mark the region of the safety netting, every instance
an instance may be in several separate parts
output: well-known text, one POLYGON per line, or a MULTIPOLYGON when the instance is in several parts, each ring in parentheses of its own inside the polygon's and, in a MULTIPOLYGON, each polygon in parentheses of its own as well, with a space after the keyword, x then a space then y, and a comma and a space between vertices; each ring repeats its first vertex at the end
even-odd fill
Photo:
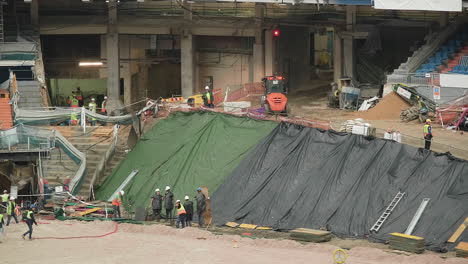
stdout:
POLYGON ((258 142, 269 134, 277 124, 269 121, 261 121, 219 113, 209 112, 174 112, 167 118, 162 120, 141 138, 127 157, 102 184, 96 188, 96 198, 102 200, 108 200, 122 185, 125 192, 124 203, 130 205, 133 211, 138 207, 147 207, 151 196, 158 187, 163 193, 165 186, 170 186, 176 199, 183 200, 185 195, 194 196, 198 186, 206 186, 210 192, 215 190, 258 142), (136 175, 129 177, 135 169, 139 171, 136 175))
MULTIPOLYGON (((468 162, 456 159, 447 154, 440 154, 391 141, 285 123, 281 123, 253 150, 246 157, 212 196, 213 218, 216 224, 223 224, 230 221, 260 225, 282 230, 298 228, 325 228, 340 236, 364 238, 369 234, 372 239, 381 240, 386 239, 390 232, 404 232, 408 226, 424 198, 431 198, 412 234, 424 237, 429 248, 436 248, 443 245, 468 215, 468 162), (373 234, 369 231, 399 191, 406 193, 378 232, 373 234)), ((468 240, 468 233, 466 232, 459 240, 468 240)))

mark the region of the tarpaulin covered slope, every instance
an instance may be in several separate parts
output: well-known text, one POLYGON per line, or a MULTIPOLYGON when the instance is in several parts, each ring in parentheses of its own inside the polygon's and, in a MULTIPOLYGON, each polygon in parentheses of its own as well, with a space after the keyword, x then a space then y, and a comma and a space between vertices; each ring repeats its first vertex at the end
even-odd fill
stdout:
POLYGON ((124 201, 132 204, 133 210, 137 207, 141 206, 145 207, 149 205, 150 197, 158 187, 162 194, 166 185, 171 187, 176 199, 183 200, 184 196, 195 197, 197 186, 207 186, 210 192, 214 191, 258 142, 269 134, 277 124, 270 122, 256 120, 209 112, 194 112, 188 113, 179 112, 171 114, 168 118, 161 121, 145 134, 111 176, 106 179, 96 193, 97 199, 108 199, 135 168, 140 171, 126 187, 124 201))
MULTIPOLYGON (((235 221, 273 227, 279 229, 290 229, 302 227, 313 228, 326 227, 337 235, 362 237, 366 234, 392 200, 399 190, 406 191, 405 195, 378 233, 371 236, 377 239, 386 239, 390 232, 404 232, 423 199, 427 197, 431 199, 412 235, 424 236, 430 246, 438 246, 448 239, 468 215, 468 162, 454 159, 447 155, 443 155, 390 141, 379 139, 369 139, 362 136, 320 130, 301 126, 282 123, 260 144, 247 156, 212 196, 212 205, 215 224, 223 224, 229 221, 235 221)), ((468 237, 465 231, 465 242, 468 237)))

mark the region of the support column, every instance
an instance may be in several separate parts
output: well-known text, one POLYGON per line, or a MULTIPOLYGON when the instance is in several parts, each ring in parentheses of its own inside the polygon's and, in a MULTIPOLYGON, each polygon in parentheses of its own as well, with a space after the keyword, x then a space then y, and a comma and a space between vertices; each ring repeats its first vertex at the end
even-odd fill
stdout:
POLYGON ((440 14, 439 23, 441 28, 446 27, 448 25, 449 21, 449 12, 441 12, 440 14))
POLYGON ((119 98, 120 86, 120 67, 119 40, 119 36, 117 28, 117 0, 111 0, 108 4, 108 30, 106 35, 107 69, 107 85, 108 107, 109 114, 114 110, 121 108, 123 105, 119 98))
POLYGON ((30 7, 31 23, 35 32, 39 32, 39 0, 32 0, 30 7))
POLYGON ((184 31, 181 36, 181 88, 182 96, 185 97, 191 96, 193 94, 194 78, 194 64, 193 41, 193 35, 187 30, 182 30, 184 31))
POLYGON ((334 58, 333 56, 334 74, 334 81, 339 84, 339 80, 342 76, 342 61, 343 57, 342 46, 342 40, 338 33, 336 32, 335 31, 334 38, 334 45, 333 50, 334 58))
MULTIPOLYGON (((354 38, 351 34, 351 36, 347 36, 343 38, 343 52, 344 60, 343 67, 344 65, 343 74, 352 78, 355 76, 354 71, 354 38)), ((349 32, 353 32, 355 28, 356 20, 356 6, 346 6, 346 30, 349 32)))
POLYGON ((255 40, 253 48, 253 65, 254 71, 253 75, 254 79, 253 82, 260 82, 265 75, 264 47, 263 34, 263 25, 264 9, 264 5, 256 2, 255 7, 255 15, 256 19, 255 26, 255 40))
POLYGON ((277 70, 275 58, 276 50, 276 42, 273 36, 273 31, 271 30, 266 30, 265 33, 265 76, 270 76, 274 74, 277 70))

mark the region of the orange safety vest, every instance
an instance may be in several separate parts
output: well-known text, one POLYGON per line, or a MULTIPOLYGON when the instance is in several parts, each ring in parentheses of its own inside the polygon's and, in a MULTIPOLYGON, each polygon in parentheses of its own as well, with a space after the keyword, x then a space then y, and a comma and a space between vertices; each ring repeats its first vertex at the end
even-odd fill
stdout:
POLYGON ((119 198, 114 198, 112 201, 112 205, 119 206, 121 205, 121 202, 119 198))
POLYGON ((186 214, 186 211, 183 205, 181 203, 180 205, 181 207, 177 209, 177 215, 186 214))

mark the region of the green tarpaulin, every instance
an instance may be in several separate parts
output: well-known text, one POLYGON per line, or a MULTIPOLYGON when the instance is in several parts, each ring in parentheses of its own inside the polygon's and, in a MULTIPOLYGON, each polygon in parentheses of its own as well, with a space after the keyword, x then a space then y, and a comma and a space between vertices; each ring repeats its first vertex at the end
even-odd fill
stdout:
POLYGON ((125 180, 135 168, 140 171, 125 187, 124 205, 129 204, 133 212, 138 207, 146 207, 150 205, 150 197, 158 187, 163 194, 166 185, 170 186, 173 191, 175 200, 182 200, 187 194, 192 200, 196 193, 196 188, 200 186, 206 186, 212 194, 216 189, 233 170, 246 155, 260 140, 268 135, 277 124, 269 121, 262 121, 211 112, 192 112, 188 113, 176 112, 160 122, 142 137, 128 156, 113 173, 96 191, 96 199, 107 200, 125 180))

